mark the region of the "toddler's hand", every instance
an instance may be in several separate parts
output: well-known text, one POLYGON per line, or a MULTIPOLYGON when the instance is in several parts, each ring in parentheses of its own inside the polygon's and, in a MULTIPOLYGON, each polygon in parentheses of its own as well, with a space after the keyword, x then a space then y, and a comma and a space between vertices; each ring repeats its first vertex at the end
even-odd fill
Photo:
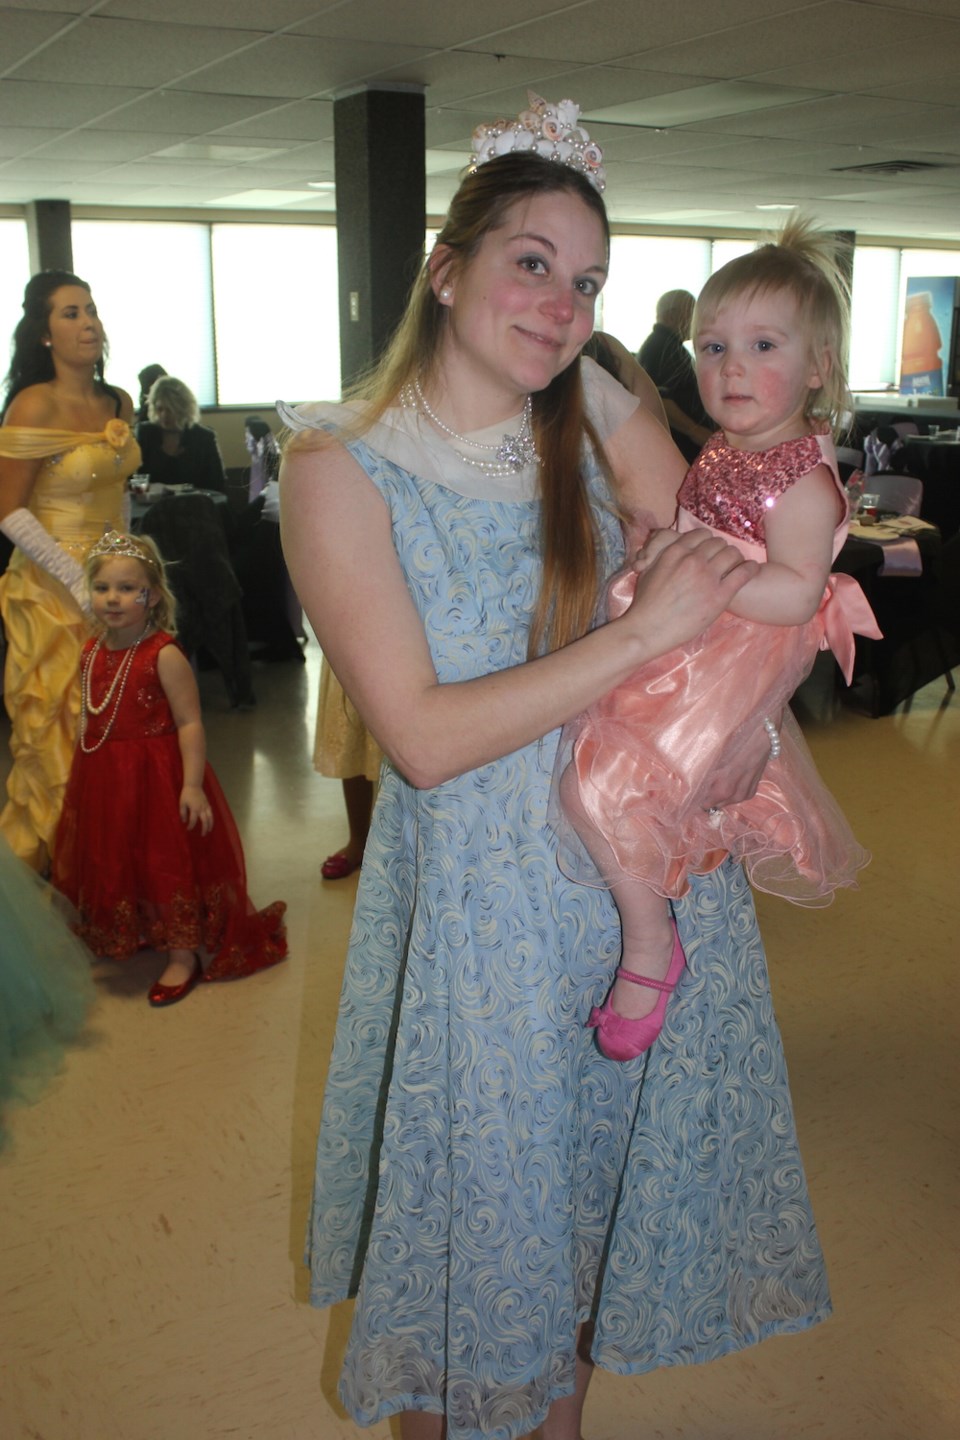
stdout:
POLYGON ((655 561, 660 555, 679 539, 678 533, 671 529, 650 530, 646 541, 634 553, 630 562, 631 567, 638 575, 644 573, 655 561))
POLYGON ((208 799, 201 787, 184 785, 180 797, 180 816, 190 831, 198 824, 202 835, 208 834, 213 827, 213 815, 208 799))

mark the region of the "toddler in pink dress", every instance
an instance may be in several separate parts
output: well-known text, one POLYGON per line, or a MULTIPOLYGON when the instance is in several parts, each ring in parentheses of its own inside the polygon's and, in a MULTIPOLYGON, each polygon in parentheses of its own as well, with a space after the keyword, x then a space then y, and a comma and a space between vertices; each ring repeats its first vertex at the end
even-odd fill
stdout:
MULTIPOLYGON (((744 862, 752 885, 804 905, 826 905, 869 859, 820 778, 786 703, 822 648, 831 648, 850 683, 855 633, 880 637, 870 608, 855 581, 829 572, 846 534, 849 516, 826 418, 837 418, 847 394, 841 361, 845 348, 848 306, 825 242, 802 221, 792 221, 778 241, 733 261, 710 278, 698 301, 693 330, 702 399, 723 430, 708 442, 680 487, 676 530, 706 526, 762 565, 725 614, 695 641, 644 667, 568 726, 560 752, 561 867, 579 881, 609 886, 621 913, 623 959, 607 1001, 589 1016, 601 1050, 615 1060, 633 1059, 654 1043, 685 961, 667 901, 687 893, 689 873, 708 873, 731 854, 744 862), (754 747, 761 726, 770 738, 770 759, 752 799, 715 810, 709 799, 713 772, 754 747)), ((628 608, 638 577, 632 567, 615 576, 608 590, 609 619, 628 608)))

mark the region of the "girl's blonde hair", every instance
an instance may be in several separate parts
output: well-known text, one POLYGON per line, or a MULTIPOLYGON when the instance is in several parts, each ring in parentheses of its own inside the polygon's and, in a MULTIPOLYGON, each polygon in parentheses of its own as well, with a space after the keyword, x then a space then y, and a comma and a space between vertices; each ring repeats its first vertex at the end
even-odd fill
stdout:
MULTIPOLYGON (((562 192, 578 197, 599 220, 609 254, 609 226, 603 199, 590 182, 568 166, 535 155, 518 153, 499 156, 467 174, 461 183, 431 255, 425 259, 414 282, 405 313, 380 362, 350 389, 347 397, 365 402, 354 434, 360 434, 398 400, 402 387, 419 378, 428 384, 436 374, 441 343, 450 320, 449 308, 438 301, 432 283, 437 274, 452 277, 466 272, 487 234, 505 224, 511 207, 540 195, 562 192)), ((599 538, 583 475, 583 443, 586 436, 603 462, 599 440, 586 415, 578 360, 533 397, 533 431, 540 462, 539 472, 542 569, 541 587, 532 619, 528 648, 531 655, 561 647, 587 631, 594 617, 600 579, 599 538)), ((286 446, 290 451, 314 447, 324 440, 301 431, 286 446)))
POLYGON ((846 378, 850 322, 850 290, 836 259, 834 238, 802 216, 792 216, 775 239, 727 263, 710 277, 699 294, 694 313, 692 332, 695 347, 699 330, 711 321, 723 305, 732 299, 773 291, 785 291, 793 297, 810 346, 811 361, 821 381, 821 387, 809 389, 803 413, 810 421, 826 421, 835 433, 843 430, 852 404, 846 378))
POLYGON ((159 598, 149 611, 148 617, 151 625, 172 635, 176 635, 176 602, 167 580, 164 562, 153 540, 147 535, 111 535, 112 552, 95 546, 85 560, 84 567, 88 585, 92 584, 101 567, 107 560, 119 558, 136 559, 143 567, 149 587, 158 591, 159 598))

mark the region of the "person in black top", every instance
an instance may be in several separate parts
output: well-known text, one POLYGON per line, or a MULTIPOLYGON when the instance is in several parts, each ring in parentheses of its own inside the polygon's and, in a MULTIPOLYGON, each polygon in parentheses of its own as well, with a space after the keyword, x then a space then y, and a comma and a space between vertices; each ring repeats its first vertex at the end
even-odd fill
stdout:
POLYGON ((141 471, 149 475, 151 484, 188 485, 196 489, 226 491, 226 478, 216 435, 212 429, 198 424, 199 406, 193 392, 179 379, 165 375, 154 381, 148 396, 149 421, 138 424, 136 433, 142 454, 141 471))
POLYGON ((689 291, 673 290, 662 295, 657 302, 656 322, 650 335, 644 342, 638 354, 639 363, 655 382, 662 398, 674 441, 688 462, 692 462, 715 428, 701 402, 692 360, 683 342, 690 337, 695 298, 689 291))
POLYGON ((138 379, 140 390, 136 418, 138 422, 145 422, 149 419, 148 406, 149 392, 155 381, 168 373, 162 365, 154 363, 143 368, 138 374, 138 379))

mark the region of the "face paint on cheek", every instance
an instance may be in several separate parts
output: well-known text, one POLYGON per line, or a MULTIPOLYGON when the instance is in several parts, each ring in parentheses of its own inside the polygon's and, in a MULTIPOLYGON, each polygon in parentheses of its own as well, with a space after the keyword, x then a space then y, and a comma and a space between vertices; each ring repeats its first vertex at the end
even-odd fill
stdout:
POLYGON ((144 607, 148 604, 149 596, 149 588, 145 586, 138 592, 135 602, 144 607))

